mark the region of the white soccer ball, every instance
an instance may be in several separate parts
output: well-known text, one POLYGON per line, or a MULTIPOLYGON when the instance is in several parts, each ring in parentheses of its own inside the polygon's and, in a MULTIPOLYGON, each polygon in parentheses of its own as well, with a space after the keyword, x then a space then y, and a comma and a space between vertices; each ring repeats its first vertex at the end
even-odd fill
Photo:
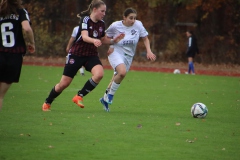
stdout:
POLYGON ((194 118, 204 118, 206 117, 208 113, 208 109, 206 105, 202 103, 195 103, 191 108, 191 113, 194 118))
POLYGON ((180 74, 181 73, 179 69, 176 69, 172 72, 175 74, 180 74))

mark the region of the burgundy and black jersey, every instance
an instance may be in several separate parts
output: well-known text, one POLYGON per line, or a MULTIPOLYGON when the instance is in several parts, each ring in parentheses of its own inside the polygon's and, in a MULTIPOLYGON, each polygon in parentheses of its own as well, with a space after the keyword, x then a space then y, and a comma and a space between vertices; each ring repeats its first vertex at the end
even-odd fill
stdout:
POLYGON ((0 36, 0 53, 14 53, 25 54, 26 52, 26 46, 23 35, 22 31, 22 27, 21 23, 26 20, 30 22, 29 15, 28 17, 28 12, 24 9, 19 9, 17 10, 18 14, 11 14, 4 17, 0 17, 0 25, 1 29, 0 36))
POLYGON ((105 36, 105 25, 104 21, 100 21, 96 22, 96 23, 91 20, 89 16, 86 16, 82 18, 79 26, 79 30, 78 33, 79 37, 76 37, 76 41, 72 46, 69 52, 71 54, 77 55, 80 56, 98 56, 98 54, 97 47, 92 43, 88 43, 83 41, 81 34, 82 29, 83 30, 87 30, 88 32, 88 36, 92 38, 99 39, 105 36))

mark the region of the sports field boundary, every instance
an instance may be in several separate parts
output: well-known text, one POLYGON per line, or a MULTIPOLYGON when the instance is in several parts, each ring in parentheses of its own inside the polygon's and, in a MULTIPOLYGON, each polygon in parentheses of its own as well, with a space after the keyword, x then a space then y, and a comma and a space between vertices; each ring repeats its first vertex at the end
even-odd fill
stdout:
MULTIPOLYGON (((130 69, 130 70, 135 71, 159 72, 168 73, 173 73, 174 69, 179 69, 181 72, 181 74, 185 74, 187 68, 187 64, 181 63, 156 63, 158 62, 153 63, 147 62, 143 62, 139 63, 134 61, 130 69)), ((196 62, 195 66, 196 74, 199 75, 204 75, 221 76, 240 77, 240 66, 219 65, 207 65, 197 64, 196 62)), ((65 60, 66 59, 61 57, 59 58, 52 57, 48 58, 36 57, 29 56, 31 57, 24 57, 23 65, 42 66, 47 66, 64 67, 65 60)), ((101 59, 102 63, 103 63, 104 69, 112 69, 107 60, 105 59, 101 59)))

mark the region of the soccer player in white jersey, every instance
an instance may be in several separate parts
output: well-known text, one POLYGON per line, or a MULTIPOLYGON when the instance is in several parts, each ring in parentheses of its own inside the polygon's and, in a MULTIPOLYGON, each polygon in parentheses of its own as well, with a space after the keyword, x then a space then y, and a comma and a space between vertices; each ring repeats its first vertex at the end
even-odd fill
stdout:
MULTIPOLYGON (((74 27, 72 34, 69 40, 68 44, 66 48, 66 52, 68 53, 71 47, 75 41, 77 36, 77 34, 79 30, 79 26, 75 26, 77 27, 74 27)), ((79 69, 80 75, 84 76, 84 67, 83 66, 79 69)), ((66 57, 68 57, 67 55, 66 57)))
POLYGON ((114 70, 114 75, 104 95, 104 97, 100 98, 100 101, 104 107, 105 111, 109 112, 109 108, 108 104, 112 104, 114 94, 116 92, 129 69, 132 63, 133 58, 135 54, 137 43, 138 45, 139 38, 143 39, 144 43, 147 53, 146 55, 148 60, 155 61, 156 57, 152 52, 150 47, 150 43, 148 37, 148 33, 144 27, 141 21, 137 20, 136 21, 137 14, 136 10, 132 8, 127 8, 124 12, 123 16, 123 20, 112 23, 106 31, 106 35, 109 37, 113 38, 121 33, 125 33, 125 37, 117 43, 113 45, 111 45, 108 51, 108 59, 110 63, 110 64, 114 70))

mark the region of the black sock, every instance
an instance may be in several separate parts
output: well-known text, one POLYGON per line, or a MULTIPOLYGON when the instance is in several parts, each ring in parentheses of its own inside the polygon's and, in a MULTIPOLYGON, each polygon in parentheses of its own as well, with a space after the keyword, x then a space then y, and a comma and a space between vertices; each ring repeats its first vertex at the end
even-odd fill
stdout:
POLYGON ((46 99, 45 103, 51 104, 54 100, 54 99, 60 95, 61 93, 62 92, 58 93, 55 91, 55 86, 54 86, 49 94, 49 95, 46 99))
POLYGON ((98 84, 93 81, 92 78, 88 80, 85 84, 83 88, 79 91, 78 90, 78 95, 82 97, 86 96, 86 95, 94 89, 98 84))
POLYGON ((107 88, 105 92, 107 95, 109 91, 109 88, 107 88))

